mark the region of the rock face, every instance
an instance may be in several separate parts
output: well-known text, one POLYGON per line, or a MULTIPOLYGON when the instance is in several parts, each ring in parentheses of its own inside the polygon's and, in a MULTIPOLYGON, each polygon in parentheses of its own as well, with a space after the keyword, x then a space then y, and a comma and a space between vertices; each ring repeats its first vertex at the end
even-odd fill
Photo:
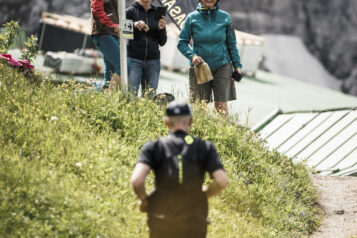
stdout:
POLYGON ((300 38, 296 36, 280 35, 275 34, 271 35, 264 34, 264 44, 263 49, 264 65, 268 71, 312 84, 313 84, 339 91, 341 87, 341 82, 331 75, 317 58, 312 55, 300 38))
MULTIPOLYGON (((219 3, 222 9, 230 12, 234 23, 237 28, 241 30, 258 34, 286 34, 295 35, 301 37, 311 52, 317 57, 328 70, 332 74, 341 80, 341 90, 347 93, 357 95, 357 0, 303 0, 299 1, 293 0, 223 0, 219 3)), ((26 27, 29 32, 37 34, 38 22, 42 11, 48 11, 63 14, 67 14, 80 17, 89 13, 89 0, 0 0, 0 23, 4 23, 12 19, 20 21, 21 25, 26 27)), ((128 6, 134 0, 126 0, 128 6)), ((158 4, 156 0, 154 4, 158 4)))
POLYGON ((221 8, 230 12, 235 26, 239 29, 257 34, 293 34, 301 37, 311 52, 319 59, 329 72, 341 80, 341 90, 346 93, 357 95, 357 0, 316 0, 312 1, 308 0, 297 1, 293 0, 225 0, 220 2, 221 8))
POLYGON ((48 11, 53 13, 64 14, 80 17, 84 14, 89 12, 89 0, 69 0, 71 1, 63 0, 0 0, 0 23, 2 24, 11 20, 19 21, 20 25, 26 28, 27 31, 31 33, 37 33, 39 26, 39 20, 43 11, 48 11))

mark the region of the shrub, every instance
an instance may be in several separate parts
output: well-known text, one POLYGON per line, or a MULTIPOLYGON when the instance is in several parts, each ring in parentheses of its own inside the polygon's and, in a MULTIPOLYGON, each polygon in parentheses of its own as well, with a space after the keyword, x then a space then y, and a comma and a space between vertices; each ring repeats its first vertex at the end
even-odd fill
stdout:
POLYGON ((27 60, 31 62, 36 58, 37 46, 38 48, 37 42, 37 38, 32 35, 29 37, 25 43, 26 48, 22 49, 22 53, 21 58, 27 60))
POLYGON ((7 52, 13 44, 16 36, 18 33, 19 26, 17 22, 12 21, 7 23, 6 23, 2 26, 5 27, 5 32, 4 34, 0 34, 0 53, 2 54, 6 54, 7 52))
MULTIPOLYGON (((14 21, 10 21, 10 22, 4 24, 5 29, 5 33, 4 34, 0 34, 0 53, 3 54, 7 54, 9 49, 14 43, 14 41, 16 37, 19 33, 19 27, 18 23, 14 21)), ((27 40, 25 43, 25 48, 22 49, 22 53, 21 58, 27 60, 31 62, 36 58, 37 44, 37 38, 35 38, 32 34, 27 40)))
MULTIPOLYGON (((35 74, 26 77, 16 70, 0 64, 0 237, 147 237, 146 216, 138 211, 136 199, 130 188, 129 179, 141 147, 146 141, 155 139, 167 133, 162 118, 164 114, 164 107, 142 98, 132 99, 121 93, 111 96, 93 91, 89 88, 71 83, 59 85, 52 84, 43 76, 35 74)), ((308 170, 301 164, 293 164, 291 159, 281 155, 277 151, 269 152, 264 142, 251 131, 238 125, 227 125, 219 117, 208 115, 204 106, 197 103, 194 107, 195 118, 192 134, 211 140, 217 148, 229 177, 229 185, 221 196, 210 201, 209 225, 209 237, 305 237, 315 228, 318 218, 318 211, 315 206, 316 195, 311 182, 308 170)), ((153 179, 151 175, 147 185, 149 191, 153 186, 153 179)))

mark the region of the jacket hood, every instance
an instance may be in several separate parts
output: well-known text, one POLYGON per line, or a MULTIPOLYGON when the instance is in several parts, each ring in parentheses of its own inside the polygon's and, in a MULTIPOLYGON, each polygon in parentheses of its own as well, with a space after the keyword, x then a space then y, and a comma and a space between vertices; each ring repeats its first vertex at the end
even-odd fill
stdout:
POLYGON ((201 2, 199 2, 197 6, 196 10, 201 11, 206 11, 210 9, 211 10, 215 10, 219 9, 219 3, 217 2, 213 8, 205 8, 203 7, 201 2))

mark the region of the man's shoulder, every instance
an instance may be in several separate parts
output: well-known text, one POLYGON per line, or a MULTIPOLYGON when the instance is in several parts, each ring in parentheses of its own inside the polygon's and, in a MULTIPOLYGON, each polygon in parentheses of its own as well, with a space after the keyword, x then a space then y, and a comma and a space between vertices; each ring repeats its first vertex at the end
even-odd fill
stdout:
POLYGON ((149 149, 153 149, 157 150, 160 146, 167 143, 170 139, 169 135, 165 135, 167 136, 163 136, 155 140, 150 140, 145 143, 142 148, 149 149))
MULTIPOLYGON (((182 143, 186 144, 190 146, 191 145, 199 146, 200 149, 204 149, 209 150, 214 146, 212 142, 208 140, 202 139, 199 137, 188 134, 183 137, 182 143)), ((166 144, 170 144, 174 141, 181 140, 179 137, 176 137, 169 134, 169 135, 164 136, 156 140, 150 141, 145 144, 147 148, 148 147, 152 148, 159 149, 160 145, 162 145, 165 147, 166 144)))
POLYGON ((204 147, 204 148, 208 149, 213 146, 213 143, 211 141, 199 138, 200 137, 192 136, 193 137, 195 142, 200 146, 204 147))
POLYGON ((142 147, 141 150, 150 150, 154 149, 154 148, 156 145, 158 141, 159 140, 149 140, 151 141, 147 141, 142 147))

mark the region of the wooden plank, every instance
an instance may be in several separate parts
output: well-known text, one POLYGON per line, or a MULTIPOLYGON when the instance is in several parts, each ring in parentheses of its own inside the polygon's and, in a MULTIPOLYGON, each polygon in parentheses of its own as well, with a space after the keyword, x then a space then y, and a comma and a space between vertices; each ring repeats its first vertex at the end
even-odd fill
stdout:
POLYGON ((276 132, 278 132, 276 131, 294 117, 292 116, 294 115, 280 115, 277 117, 270 123, 259 132, 260 136, 265 139, 267 139, 276 132))
MULTIPOLYGON (((311 145, 305 150, 300 154, 300 156, 308 159, 308 165, 314 167, 321 163, 331 152, 335 150, 337 146, 342 146, 341 143, 346 142, 347 139, 357 132, 357 129, 354 130, 354 128, 357 128, 357 112, 351 112, 347 116, 343 118, 327 131, 311 145)), ((338 157, 334 156, 335 161, 339 159, 338 157)))
POLYGON ((296 134, 285 143, 279 147, 279 151, 286 154, 291 150, 293 149, 293 147, 300 143, 310 132, 315 130, 319 125, 329 118, 332 114, 331 112, 326 112, 328 113, 322 113, 320 114, 311 121, 306 124, 302 125, 304 127, 298 131, 296 134))
POLYGON ((342 119, 348 112, 344 111, 338 111, 340 112, 335 112, 330 115, 327 119, 321 122, 317 127, 310 131, 308 133, 301 141, 290 150, 288 151, 287 155, 293 158, 296 158, 296 161, 301 161, 306 159, 306 157, 301 156, 302 152, 303 152, 309 149, 321 135, 323 135, 331 127, 336 123, 342 119))
POLYGON ((53 25, 60 28, 66 29, 77 32, 89 35, 91 34, 91 26, 90 19, 82 19, 75 17, 67 15, 61 15, 45 12, 42 15, 41 22, 49 25, 53 25))
POLYGON ((275 133, 267 139, 268 143, 269 143, 269 147, 278 149, 278 147, 290 138, 301 129, 304 125, 305 124, 311 120, 315 115, 314 113, 304 113, 300 114, 294 114, 291 120, 288 122, 275 133))
POLYGON ((343 170, 352 166, 356 163, 357 163, 357 147, 356 149, 357 143, 357 136, 355 135, 351 140, 338 150, 337 154, 341 156, 338 160, 334 160, 330 159, 325 162, 327 163, 320 165, 322 166, 317 167, 318 170, 322 170, 326 168, 326 170, 332 171, 339 170, 343 170))
POLYGON ((319 164, 317 164, 315 169, 320 171, 327 170, 335 170, 340 169, 346 167, 348 167, 350 163, 346 158, 349 157, 349 154, 354 152, 355 149, 357 145, 357 136, 354 131, 354 133, 350 133, 343 138, 341 137, 336 139, 337 145, 338 146, 337 150, 336 150, 329 154, 327 158, 319 164), (342 139, 345 140, 349 140, 346 142, 342 141, 342 139), (344 144, 340 146, 341 142, 342 143, 344 144), (352 138, 350 135, 352 134, 352 138), (346 137, 349 136, 351 137, 346 137))
MULTIPOLYGON (((357 172, 357 163, 354 164, 348 168, 342 170, 336 173, 331 174, 331 175, 336 176, 348 176, 357 172)), ((357 156, 357 152, 356 154, 353 156, 357 156)))

